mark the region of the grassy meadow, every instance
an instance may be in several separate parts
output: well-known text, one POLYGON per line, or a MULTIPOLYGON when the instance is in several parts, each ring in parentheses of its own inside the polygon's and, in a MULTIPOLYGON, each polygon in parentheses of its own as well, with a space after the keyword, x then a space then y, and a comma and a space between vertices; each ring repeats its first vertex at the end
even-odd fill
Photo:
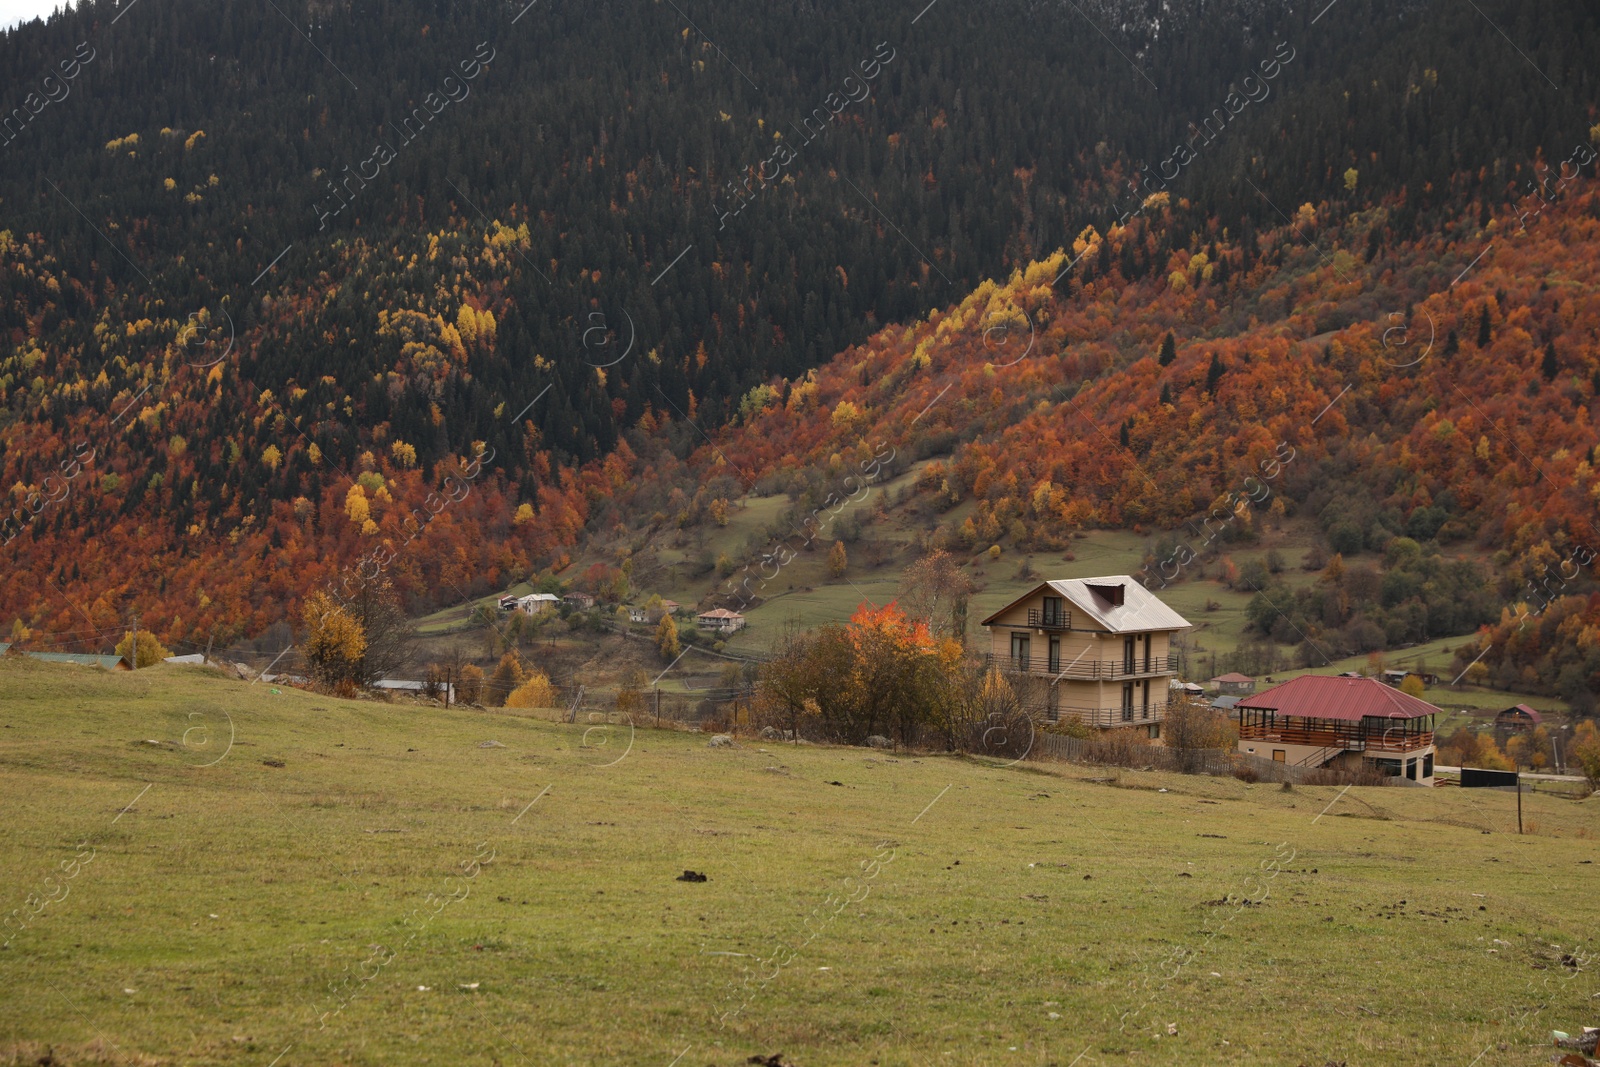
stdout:
POLYGON ((503 713, 342 700, 175 667, 120 673, 0 659, 0 860, 8 919, 0 959, 0 1063, 257 1065, 534 1064, 733 1065, 778 1053, 799 1067, 829 1064, 1546 1064, 1548 1031, 1597 1022, 1595 971, 1584 950, 1596 925, 1596 801, 1524 797, 1530 835, 1515 835, 1514 798, 1498 792, 1276 786, 1039 762, 1006 767, 947 757, 750 741, 718 750, 700 734, 552 723, 503 713))

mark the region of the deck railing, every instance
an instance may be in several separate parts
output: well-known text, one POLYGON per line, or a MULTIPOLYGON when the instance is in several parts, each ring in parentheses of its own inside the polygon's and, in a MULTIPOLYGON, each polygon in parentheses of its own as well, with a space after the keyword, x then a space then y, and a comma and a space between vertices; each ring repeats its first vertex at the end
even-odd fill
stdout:
POLYGON ((1408 752, 1434 745, 1434 735, 1432 731, 1404 733, 1394 730, 1373 736, 1354 724, 1348 729, 1310 729, 1279 724, 1271 725, 1245 723, 1240 729, 1240 739, 1324 748, 1336 746, 1346 751, 1408 752))

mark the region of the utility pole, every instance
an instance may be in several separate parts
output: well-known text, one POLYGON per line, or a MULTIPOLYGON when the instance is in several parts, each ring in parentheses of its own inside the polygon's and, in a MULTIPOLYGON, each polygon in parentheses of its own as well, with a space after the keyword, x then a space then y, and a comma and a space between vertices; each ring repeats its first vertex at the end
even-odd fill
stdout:
POLYGON ((1522 793, 1521 776, 1519 772, 1517 775, 1517 797, 1518 829, 1519 835, 1523 835, 1522 800, 1522 793))
POLYGON ((137 667, 138 649, 138 628, 137 624, 138 618, 136 613, 132 618, 132 646, 130 656, 130 669, 136 671, 137 667))

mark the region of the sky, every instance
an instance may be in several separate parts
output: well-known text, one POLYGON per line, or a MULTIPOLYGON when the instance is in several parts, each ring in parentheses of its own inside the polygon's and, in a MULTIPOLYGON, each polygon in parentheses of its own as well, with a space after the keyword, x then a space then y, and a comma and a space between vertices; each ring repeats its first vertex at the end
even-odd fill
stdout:
POLYGON ((47 17, 55 10, 66 5, 66 0, 0 0, 0 29, 9 29, 21 22, 28 21, 35 17, 47 17))

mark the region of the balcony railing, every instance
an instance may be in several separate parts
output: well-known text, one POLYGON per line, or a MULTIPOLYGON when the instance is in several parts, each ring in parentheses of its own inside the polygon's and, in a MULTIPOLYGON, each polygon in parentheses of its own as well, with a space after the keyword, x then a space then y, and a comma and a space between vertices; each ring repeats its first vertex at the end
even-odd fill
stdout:
POLYGON ((1052 710, 1046 703, 1034 701, 1027 704, 1026 709, 1035 720, 1042 723, 1077 719, 1090 726, 1106 728, 1147 726, 1164 720, 1168 703, 1152 703, 1147 707, 1138 704, 1130 708, 1060 704, 1052 710))
POLYGON ((1100 660, 1074 659, 1066 656, 1032 655, 1027 657, 998 654, 988 654, 987 665, 1007 671, 1063 677, 1075 680, 1118 680, 1176 673, 1176 658, 1169 656, 1153 656, 1147 661, 1140 657, 1130 663, 1126 660, 1100 660))
POLYGON ((1027 615, 1029 628, 1066 631, 1071 629, 1071 613, 1065 610, 1035 609, 1029 609, 1027 615))

